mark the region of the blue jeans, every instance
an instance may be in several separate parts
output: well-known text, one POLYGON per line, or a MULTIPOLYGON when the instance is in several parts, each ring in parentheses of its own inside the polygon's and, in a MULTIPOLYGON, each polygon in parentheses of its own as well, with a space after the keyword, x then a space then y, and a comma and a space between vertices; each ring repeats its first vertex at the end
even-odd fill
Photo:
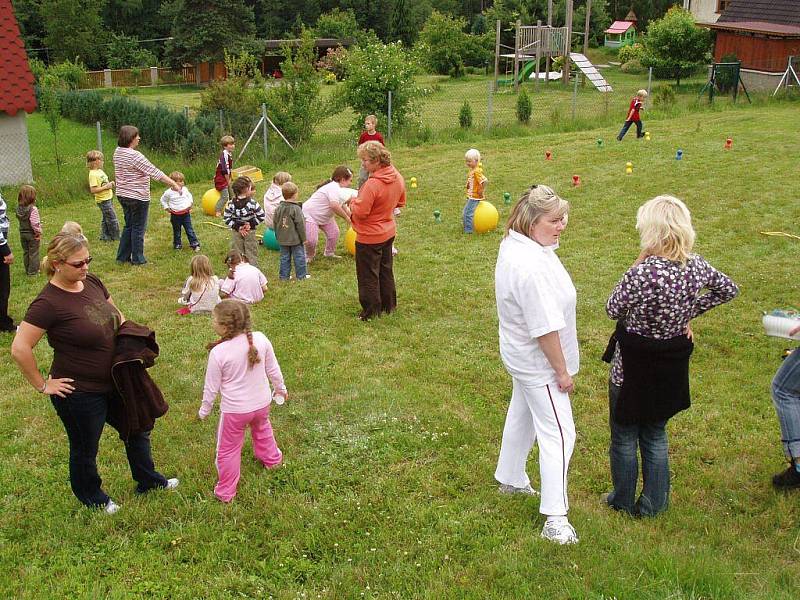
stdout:
POLYGON ((774 377, 772 384, 772 392, 773 402, 776 410, 780 425, 784 450, 788 457, 800 458, 800 349, 795 349, 784 361, 774 377))
POLYGON ((147 262, 144 256, 144 237, 146 229, 150 202, 133 199, 118 197, 123 209, 125 223, 121 234, 116 261, 121 262, 130 262, 134 264, 143 264, 147 262))
POLYGON ((666 429, 667 420, 638 425, 623 425, 615 422, 615 414, 622 387, 609 382, 609 398, 611 441, 609 455, 614 490, 609 494, 608 503, 612 508, 639 516, 652 516, 667 509, 669 500, 670 482, 668 455, 668 443, 666 429), (638 479, 637 445, 641 452, 643 487, 638 500, 635 499, 638 479))
MULTIPOLYGON (((113 401, 111 393, 83 392, 76 391, 64 398, 52 395, 51 401, 65 428, 69 442, 69 474, 72 491, 79 501, 90 507, 105 506, 110 499, 102 488, 102 481, 98 473, 96 461, 101 435, 105 424, 109 401, 113 401)), ((125 443, 127 457, 133 478, 138 484, 136 490, 139 494, 155 488, 164 488, 167 482, 163 475, 155 470, 150 448, 150 431, 130 436, 125 443)))
POLYGON ((102 217, 100 237, 101 241, 114 241, 118 240, 120 236, 119 223, 111 199, 109 199, 99 203, 98 205, 101 211, 102 217))
POLYGON ((306 279, 307 273, 307 265, 305 251, 303 244, 291 246, 286 246, 282 245, 280 251, 280 259, 279 278, 282 280, 288 280, 291 272, 291 262, 294 262, 296 276, 298 280, 306 279))
POLYGON ((643 124, 641 120, 637 121, 626 121, 617 137, 620 142, 626 134, 632 124, 636 123, 637 133, 637 138, 645 137, 642 131, 643 127, 643 124))
POLYGON ((462 217, 464 232, 467 233, 473 233, 474 229, 474 214, 480 200, 468 198, 464 206, 462 217))
POLYGON ((181 215, 171 214, 170 219, 173 231, 173 247, 179 250, 182 246, 181 235, 181 226, 185 231, 191 248, 199 248, 200 244, 193 228, 190 212, 181 215))

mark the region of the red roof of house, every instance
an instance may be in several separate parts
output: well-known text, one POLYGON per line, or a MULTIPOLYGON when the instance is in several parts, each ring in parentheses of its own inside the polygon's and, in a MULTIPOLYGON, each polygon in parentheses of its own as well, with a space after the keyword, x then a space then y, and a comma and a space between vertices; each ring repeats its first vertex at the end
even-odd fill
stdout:
POLYGON ((625 33, 628 29, 634 26, 634 23, 629 21, 619 20, 621 21, 614 21, 608 29, 603 33, 616 34, 621 34, 625 33))
POLYGON ((0 111, 13 116, 20 110, 31 113, 36 109, 36 102, 34 88, 34 77, 29 68, 23 40, 12 7, 11 0, 0 0, 0 63, 3 67, 0 71, 0 111))

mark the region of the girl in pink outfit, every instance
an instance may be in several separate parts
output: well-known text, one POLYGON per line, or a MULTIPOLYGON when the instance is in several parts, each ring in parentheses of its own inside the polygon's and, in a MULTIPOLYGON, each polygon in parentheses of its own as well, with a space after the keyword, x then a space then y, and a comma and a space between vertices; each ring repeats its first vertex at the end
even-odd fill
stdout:
POLYGON ((349 187, 352 183, 353 173, 347 166, 341 165, 334 169, 331 179, 321 184, 311 196, 302 206, 306 225, 306 254, 308 263, 315 257, 320 228, 327 237, 324 254, 326 257, 339 258, 334 252, 339 238, 339 227, 335 219, 335 215, 342 217, 350 227, 350 211, 340 198, 340 189, 349 187))
POLYGON ((270 228, 274 229, 273 220, 274 213, 277 207, 283 199, 281 187, 286 182, 292 181, 292 176, 287 172, 280 171, 275 173, 271 185, 266 191, 263 198, 263 207, 265 214, 265 225, 270 228))
POLYGON ((222 296, 242 301, 248 304, 254 304, 262 300, 267 289, 268 282, 266 276, 256 267, 249 264, 244 256, 237 250, 231 250, 226 257, 225 261, 229 268, 227 276, 220 281, 219 291, 222 296))
POLYGON ((253 332, 248 305, 236 300, 227 299, 220 302, 213 310, 212 326, 221 339, 211 343, 202 403, 199 412, 199 418, 204 419, 211 413, 216 395, 221 394, 221 412, 217 435, 216 462, 218 481, 214 491, 216 497, 223 502, 229 502, 235 497, 240 476, 241 453, 246 428, 250 426, 254 456, 267 468, 275 468, 282 463, 282 454, 275 441, 269 415, 272 396, 267 378, 272 384, 277 402, 281 404, 288 395, 280 368, 271 343, 262 332, 253 332))

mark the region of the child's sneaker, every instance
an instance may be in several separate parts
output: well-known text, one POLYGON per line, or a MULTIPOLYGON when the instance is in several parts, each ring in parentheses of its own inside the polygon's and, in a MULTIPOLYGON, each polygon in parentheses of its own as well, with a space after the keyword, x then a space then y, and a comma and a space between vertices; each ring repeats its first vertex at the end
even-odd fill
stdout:
POLYGON ((199 246, 195 246, 191 249, 196 253, 199 253, 201 251, 201 247, 198 245, 199 246))
POLYGON ((174 250, 182 250, 182 246, 180 245, 175 245, 174 248, 174 250))
POLYGON ((164 489, 168 490, 172 490, 176 489, 179 485, 179 483, 180 483, 178 478, 172 478, 168 479, 164 489))
POLYGON ((120 510, 120 506, 113 501, 110 498, 104 508, 104 512, 107 514, 112 515, 120 510))
POLYGON ((541 533, 542 538, 555 542, 562 545, 571 544, 575 544, 579 541, 575 530, 565 517, 557 520, 549 518, 545 523, 541 533))

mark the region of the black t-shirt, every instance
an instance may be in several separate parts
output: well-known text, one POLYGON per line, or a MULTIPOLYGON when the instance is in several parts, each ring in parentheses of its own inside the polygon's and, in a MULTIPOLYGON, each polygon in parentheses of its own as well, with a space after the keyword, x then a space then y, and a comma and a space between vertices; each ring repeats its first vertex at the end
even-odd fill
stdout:
POLYGON ((46 331, 49 345, 54 349, 54 357, 50 372, 53 378, 68 377, 74 379, 75 390, 85 392, 106 392, 112 390, 111 367, 116 335, 121 319, 119 311, 106 300, 111 296, 101 281, 94 275, 88 273, 84 283, 84 289, 80 292, 69 292, 49 283, 30 305, 23 320, 46 331))

